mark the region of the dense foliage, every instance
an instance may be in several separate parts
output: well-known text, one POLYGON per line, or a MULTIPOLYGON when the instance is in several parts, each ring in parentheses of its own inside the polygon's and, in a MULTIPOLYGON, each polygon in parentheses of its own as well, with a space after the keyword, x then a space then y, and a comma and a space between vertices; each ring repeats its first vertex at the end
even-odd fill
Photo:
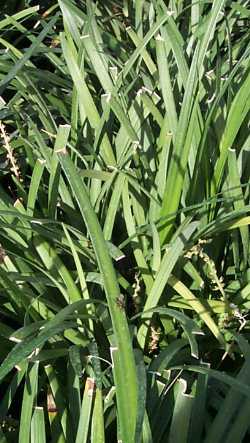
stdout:
POLYGON ((249 1, 144 0, 96 1, 87 0, 29 1, 2 1, 0 24, 0 309, 0 443, 88 442, 159 443, 235 443, 249 440, 250 388, 249 309, 250 305, 249 204, 250 145, 249 126, 250 92, 249 56, 249 1))

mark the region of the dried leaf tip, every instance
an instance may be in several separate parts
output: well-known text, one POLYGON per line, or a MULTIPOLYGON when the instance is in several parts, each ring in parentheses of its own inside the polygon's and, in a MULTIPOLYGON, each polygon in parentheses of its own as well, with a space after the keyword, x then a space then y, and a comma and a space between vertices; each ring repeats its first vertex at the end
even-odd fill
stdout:
POLYGON ((155 38, 157 41, 164 41, 163 37, 158 33, 155 38))
POLYGON ((67 152, 67 150, 64 146, 64 148, 60 148, 55 151, 57 154, 65 155, 69 154, 67 152))

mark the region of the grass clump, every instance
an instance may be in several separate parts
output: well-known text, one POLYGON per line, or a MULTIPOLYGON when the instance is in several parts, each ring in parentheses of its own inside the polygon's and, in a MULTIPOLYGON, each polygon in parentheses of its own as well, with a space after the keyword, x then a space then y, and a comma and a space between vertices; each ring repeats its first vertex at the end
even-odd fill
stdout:
POLYGON ((18 5, 5 2, 0 24, 0 134, 1 138, 0 223, 0 295, 1 366, 0 437, 3 442, 17 441, 21 443, 42 442, 177 442, 240 442, 249 439, 249 327, 248 314, 250 294, 249 243, 249 118, 250 97, 248 9, 246 1, 232 2, 217 0, 210 2, 157 1, 103 2, 58 0, 54 2, 24 2, 18 5))

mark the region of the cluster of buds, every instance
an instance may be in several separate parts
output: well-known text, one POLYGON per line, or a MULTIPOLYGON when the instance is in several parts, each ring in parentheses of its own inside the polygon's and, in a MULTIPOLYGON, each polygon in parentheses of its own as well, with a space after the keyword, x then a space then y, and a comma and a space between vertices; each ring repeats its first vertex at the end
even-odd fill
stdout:
POLYGON ((140 302, 140 292, 141 290, 140 277, 138 273, 136 273, 135 276, 135 281, 132 286, 133 290, 132 298, 133 298, 134 305, 137 312, 140 302))
POLYGON ((230 305, 230 312, 226 312, 220 315, 219 318, 218 326, 223 330, 230 330, 234 329, 238 331, 239 332, 244 328, 247 323, 248 311, 246 310, 242 310, 240 311, 239 307, 232 303, 230 305))
POLYGON ((1 420, 0 422, 0 426, 1 430, 5 433, 10 433, 15 432, 17 428, 17 424, 16 420, 15 420, 10 417, 6 417, 6 418, 1 420))
POLYGON ((198 256, 203 259, 204 257, 203 245, 209 242, 208 241, 208 240, 199 239, 197 244, 195 245, 188 251, 186 253, 184 256, 189 259, 190 259, 194 256, 198 256))
POLYGON ((10 138, 5 129, 5 128, 4 124, 0 121, 0 135, 3 141, 3 146, 7 152, 6 156, 10 166, 10 170, 13 175, 20 181, 21 181, 20 171, 15 157, 13 153, 13 150, 10 143, 10 138))
POLYGON ((0 264, 4 262, 6 255, 6 253, 4 249, 0 243, 0 264))
POLYGON ((153 326, 151 326, 150 331, 149 351, 151 353, 155 352, 158 348, 159 343, 161 334, 161 331, 153 326))
POLYGON ((203 246, 209 242, 209 240, 199 239, 197 244, 192 247, 185 255, 185 257, 190 259, 194 256, 196 256, 200 258, 208 267, 208 276, 211 282, 213 287, 211 288, 215 291, 220 291, 221 294, 224 300, 227 298, 225 292, 224 288, 225 284, 224 285, 223 277, 218 277, 217 271, 216 268, 214 261, 210 258, 206 252, 204 252, 203 246))

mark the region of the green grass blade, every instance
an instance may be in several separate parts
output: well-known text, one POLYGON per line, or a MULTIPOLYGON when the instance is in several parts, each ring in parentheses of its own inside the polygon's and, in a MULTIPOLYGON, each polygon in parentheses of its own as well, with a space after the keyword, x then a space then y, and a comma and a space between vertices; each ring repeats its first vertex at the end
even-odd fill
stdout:
POLYGON ((220 13, 224 5, 225 1, 226 0, 214 0, 213 3, 209 19, 206 28, 204 35, 201 41, 198 61, 199 77, 201 78, 204 70, 203 63, 206 56, 207 51, 209 44, 209 43, 213 37, 217 21, 220 13))
POLYGON ((6 76, 5 78, 1 80, 0 85, 0 95, 1 95, 8 84, 17 74, 20 71, 30 58, 34 52, 55 24, 58 18, 56 14, 51 20, 44 28, 34 42, 20 60, 17 62, 6 76))
POLYGON ((196 384, 195 393, 190 421, 189 434, 189 443, 202 443, 203 428, 205 424, 206 418, 206 411, 207 389, 207 385, 208 377, 203 375, 204 374, 199 374, 196 384), (199 416, 199 420, 197 420, 197 416, 199 416))
POLYGON ((35 407, 31 423, 31 443, 46 443, 45 425, 44 412, 43 408, 41 407, 35 407))
POLYGON ((9 26, 11 23, 11 19, 18 20, 20 20, 34 14, 35 13, 39 10, 39 6, 34 6, 29 8, 28 8, 18 12, 10 17, 6 17, 6 18, 0 21, 0 30, 4 29, 4 28, 9 26))
POLYGON ((186 443, 188 435, 190 417, 192 409, 193 397, 185 393, 187 386, 185 379, 179 379, 175 385, 177 393, 176 394, 175 403, 174 407, 172 420, 169 433, 169 440, 168 438, 169 443, 186 443))
MULTIPOLYGON (((82 124, 84 124, 86 115, 90 123, 93 128, 97 129, 100 123, 100 117, 92 97, 87 86, 83 75, 82 74, 76 58, 76 53, 75 48, 72 47, 73 43, 69 39, 69 35, 67 39, 64 34, 61 34, 61 39, 64 56, 68 66, 69 71, 71 75, 78 94, 79 100, 79 104, 84 108, 82 112, 82 124)), ((102 143, 104 159, 108 165, 115 165, 115 160, 111 146, 107 136, 104 136, 102 143)), ((80 114, 81 112, 81 106, 80 108, 80 114)))
MULTIPOLYGON (((175 240, 167 249, 162 259, 160 267, 158 273, 156 274, 154 283, 148 296, 146 302, 144 306, 144 312, 157 306, 165 286, 168 280, 178 258, 184 248, 183 239, 187 241, 196 229, 198 225, 195 223, 191 223, 175 240)), ((140 345, 144 347, 146 338, 148 331, 147 326, 143 325, 139 329, 137 338, 140 345)))
POLYGON ((249 111, 250 107, 250 75, 249 73, 235 96, 230 108, 227 119, 226 124, 221 141, 219 149, 220 154, 215 165, 214 172, 211 182, 211 194, 212 196, 219 192, 220 187, 228 154, 228 150, 232 147, 238 132, 241 126, 249 111))
POLYGON ((22 408, 20 424, 19 437, 18 443, 26 443, 30 441, 31 423, 33 409, 34 403, 36 400, 38 381, 38 371, 39 363, 37 362, 30 366, 27 372, 25 385, 22 404, 22 408))
MULTIPOLYGON (((150 55, 144 47, 141 51, 141 55, 151 75, 152 75, 156 74, 157 70, 156 66, 150 55)), ((140 44, 141 44, 141 40, 140 38, 132 28, 128 27, 126 30, 129 36, 134 43, 136 47, 140 44)))
POLYGON ((177 126, 177 116, 175 103, 172 85, 169 71, 169 67, 167 59, 167 54, 165 48, 165 44, 164 40, 159 33, 156 38, 156 49, 158 70, 159 70, 160 85, 165 107, 167 116, 168 126, 173 134, 175 139, 176 128, 177 126))
POLYGON ((139 269, 142 274, 147 291, 149 292, 151 288, 153 281, 147 264, 142 250, 140 247, 140 242, 136 234, 136 227, 134 218, 132 214, 130 198, 128 188, 128 184, 126 180, 123 187, 122 196, 124 212, 124 216, 128 234, 128 236, 134 238, 135 246, 133 247, 134 253, 135 258, 139 269))
MULTIPOLYGON (((195 94, 197 86, 197 66, 199 50, 197 45, 196 51, 193 58, 191 67, 184 96, 177 128, 177 134, 172 155, 167 178, 165 191, 164 193, 161 211, 162 218, 177 211, 179 205, 183 187, 185 173, 187 165, 190 144, 186 143, 185 142, 188 130, 190 130, 189 121, 190 121, 192 112, 196 114, 195 101, 195 94)), ((162 228, 160 233, 161 243, 165 242, 168 235, 171 231, 173 225, 174 217, 173 220, 169 225, 162 228)))
POLYGON ((147 384, 146 371, 145 365, 143 359, 143 355, 139 350, 136 354, 137 368, 137 377, 139 381, 138 392, 138 411, 136 429, 135 437, 135 441, 140 441, 143 433, 143 424, 146 411, 147 384))
POLYGON ((16 372, 8 386, 8 387, 1 401, 0 406, 0 417, 2 418, 6 416, 14 398, 17 390, 25 375, 27 369, 27 365, 26 363, 24 364, 19 364, 19 368, 16 372))
POLYGON ((57 149, 64 149, 67 143, 70 131, 70 125, 60 125, 57 134, 55 142, 53 156, 52 154, 50 169, 51 169, 50 174, 48 194, 48 212, 49 218, 54 219, 56 218, 56 211, 58 200, 58 195, 60 176, 60 167, 56 153, 57 149))
MULTIPOLYGON (((250 403, 249 398, 245 398, 242 394, 233 387, 231 387, 224 400, 210 428, 205 441, 206 443, 210 443, 216 440, 221 441, 225 439, 230 441, 231 437, 230 433, 230 429, 232 425, 234 426, 234 434, 238 427, 239 436, 242 430, 246 432, 248 426, 245 421, 246 410, 249 412, 249 405, 250 403), (241 415, 242 412, 242 419, 233 424, 235 419, 237 415, 241 415)), ((249 388, 248 380, 249 368, 250 361, 248 356, 244 364, 236 378, 236 380, 242 383, 248 384, 249 388)))
POLYGON ((58 155, 64 171, 78 203, 79 209, 88 229, 96 255, 99 267, 102 274, 104 285, 113 327, 115 341, 113 346, 117 347, 118 355, 114 367, 114 373, 116 381, 118 412, 119 422, 121 429, 122 436, 125 441, 132 442, 135 430, 136 417, 137 387, 135 365, 130 336, 128 326, 124 312, 117 303, 120 292, 117 280, 113 266, 99 222, 93 209, 90 204, 89 198, 85 186, 69 156, 66 151, 60 151, 58 155))
POLYGON ((27 214, 31 216, 33 216, 35 207, 35 203, 36 201, 38 196, 38 192, 40 184, 44 169, 44 161, 38 158, 34 167, 29 190, 27 205, 27 214))
POLYGON ((63 391, 62 387, 60 386, 58 377, 52 365, 48 365, 44 368, 47 375, 50 387, 55 403, 57 411, 58 417, 60 419, 61 425, 65 439, 68 443, 73 443, 73 434, 71 431, 71 424, 69 420, 69 416, 66 404, 66 400, 63 391))
POLYGON ((97 387, 96 389, 94 403, 92 418, 91 431, 91 443, 105 443, 105 435, 104 416, 103 407, 102 390, 97 387))
POLYGON ((198 299, 194 295, 182 282, 172 275, 169 279, 168 282, 184 299, 188 301, 192 307, 192 308, 200 317, 207 325, 208 327, 214 335, 223 346, 226 346, 226 342, 218 327, 212 318, 211 314, 203 303, 198 299))
POLYGON ((151 39, 157 32, 164 23, 168 20, 169 16, 165 15, 160 18, 151 28, 147 33, 144 38, 133 53, 132 55, 127 62, 126 65, 120 73, 118 77, 117 84, 118 87, 128 74, 132 68, 138 57, 142 54, 143 50, 151 39))
POLYGON ((92 410, 95 391, 95 384, 93 379, 89 378, 87 378, 85 385, 82 403, 82 405, 80 417, 77 434, 76 438, 75 443, 86 443, 88 438, 89 428, 90 430, 91 416, 91 410, 92 410))
MULTIPOLYGON (((228 184, 231 189, 229 192, 229 196, 235 199, 233 204, 235 209, 241 210, 244 209, 245 204, 244 199, 243 192, 241 188, 241 182, 240 175, 237 163, 236 152, 230 148, 228 152, 228 184)), ((239 228, 240 232, 243 250, 243 269, 246 269, 249 253, 249 231, 247 226, 243 226, 239 228)))

